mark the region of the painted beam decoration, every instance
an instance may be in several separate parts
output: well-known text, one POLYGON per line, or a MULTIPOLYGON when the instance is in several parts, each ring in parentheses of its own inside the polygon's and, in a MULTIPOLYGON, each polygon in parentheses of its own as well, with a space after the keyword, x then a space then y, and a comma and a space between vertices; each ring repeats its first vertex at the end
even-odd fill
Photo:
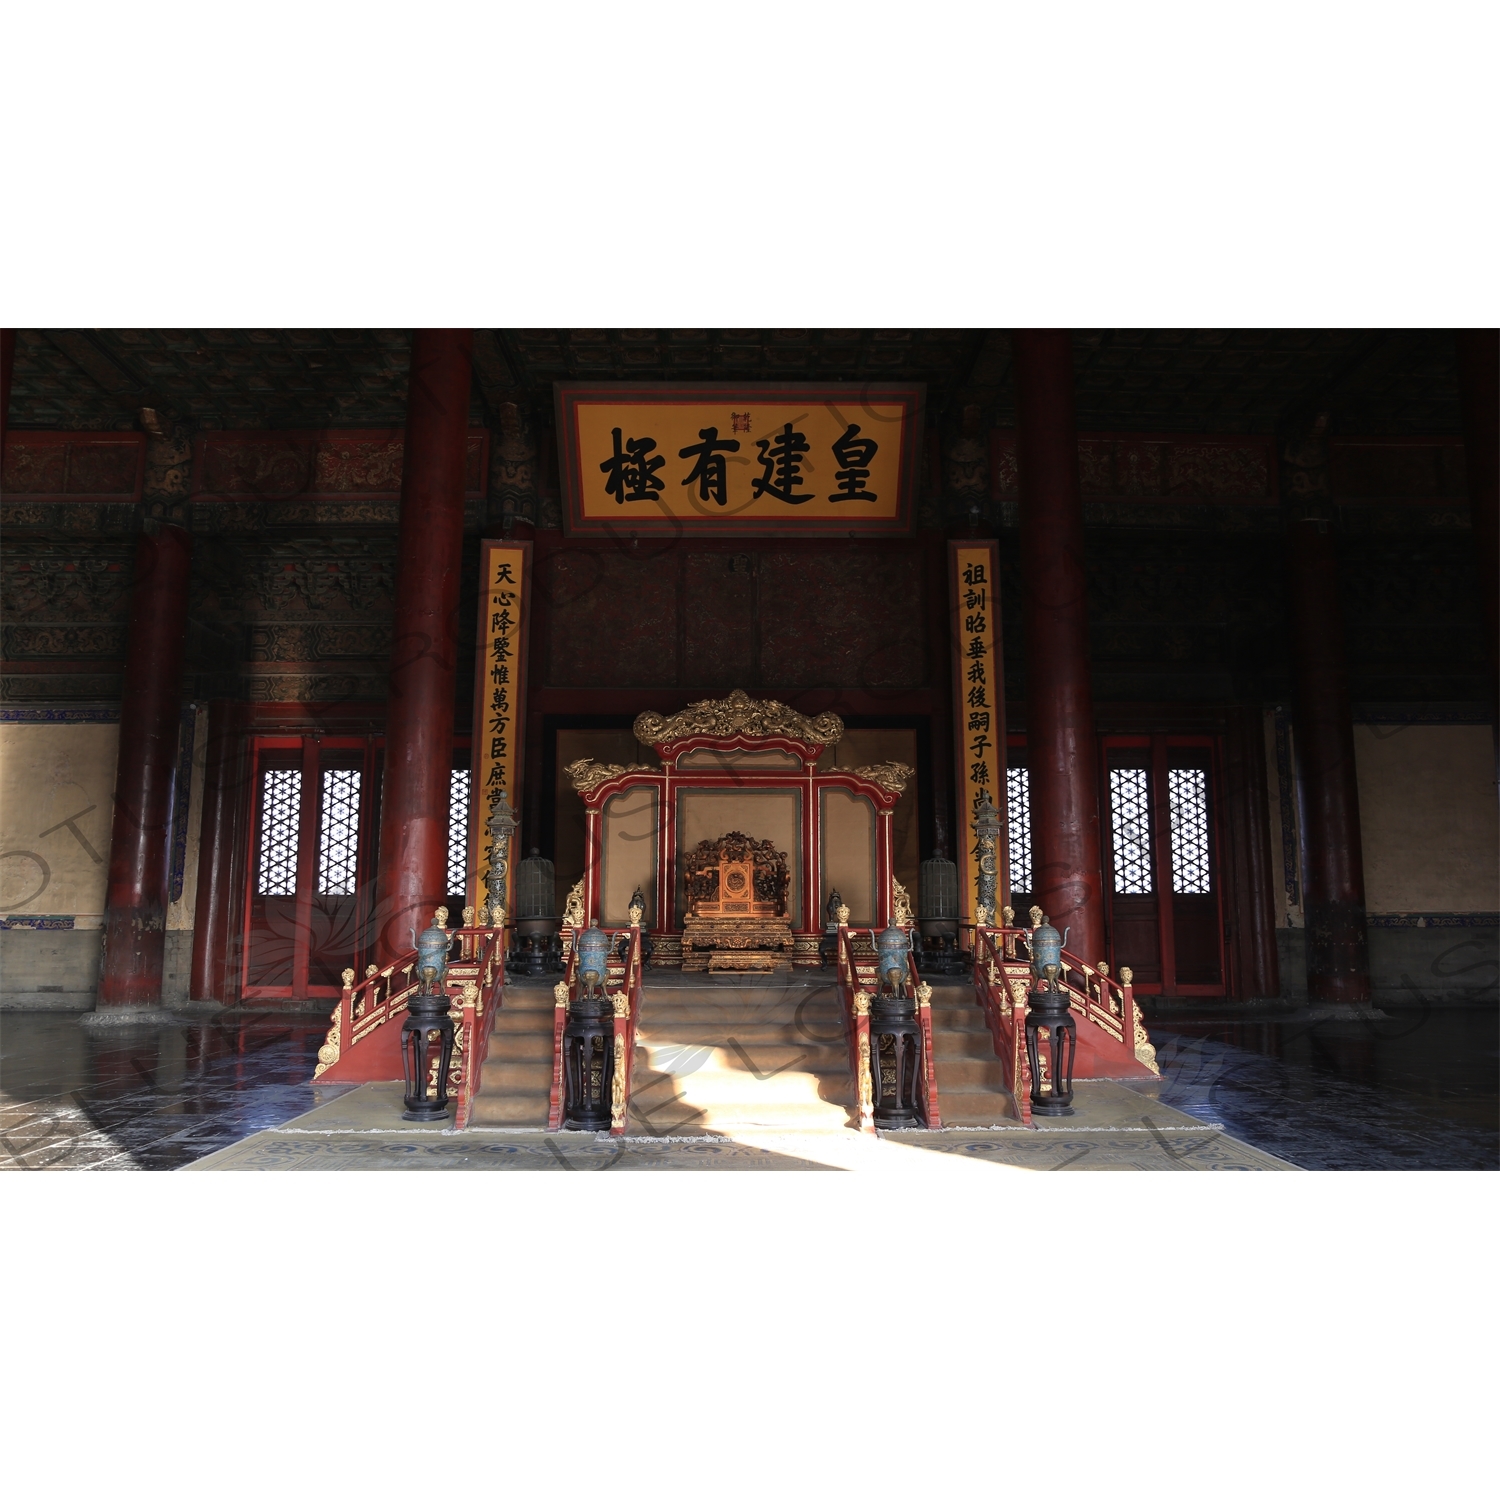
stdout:
POLYGON ((976 903, 977 856, 972 826, 976 799, 987 792, 1000 814, 1002 829, 998 904, 1008 899, 1004 837, 1006 805, 1005 782, 1005 698, 1000 640, 997 545, 996 541, 949 542, 950 632, 953 654, 957 811, 960 823, 954 842, 954 857, 959 871, 960 923, 972 924, 976 903))
POLYGON ((921 385, 871 384, 557 384, 556 397, 565 524, 570 534, 748 536, 791 529, 806 535, 903 534, 911 529, 925 390, 921 385))
MULTIPOLYGON (((471 864, 467 901, 476 908, 488 899, 486 880, 494 851, 485 827, 502 790, 518 817, 520 804, 519 770, 521 765, 526 656, 528 640, 531 543, 487 539, 482 542, 473 737, 471 753, 470 850, 478 852, 471 864)), ((517 837, 512 837, 510 865, 511 877, 502 898, 508 913, 512 909, 517 837)))

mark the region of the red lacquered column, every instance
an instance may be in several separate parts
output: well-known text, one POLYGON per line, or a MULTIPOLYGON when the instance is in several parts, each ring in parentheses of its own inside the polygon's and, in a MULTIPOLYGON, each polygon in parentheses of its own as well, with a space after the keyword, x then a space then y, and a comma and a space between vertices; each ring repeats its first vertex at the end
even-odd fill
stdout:
POLYGON ((209 704, 203 802, 189 995, 190 1001, 229 1004, 234 998, 235 909, 237 828, 243 799, 242 728, 238 704, 218 699, 209 704))
POLYGON ((1369 1005, 1370 992, 1361 831, 1352 718, 1339 591, 1335 513, 1326 482, 1325 418, 1319 417, 1306 436, 1288 446, 1283 461, 1283 485, 1289 541, 1289 579, 1294 631, 1295 736, 1303 822, 1308 999, 1311 1005, 1369 1005))
POLYGON ((1079 485, 1070 334, 1066 331, 1016 331, 1013 341, 1017 391, 1021 553, 1025 593, 1027 684, 1027 742, 1037 900, 1058 930, 1070 928, 1067 947, 1088 962, 1105 957, 1100 846, 1097 757, 1091 698, 1082 508, 1079 485))
MULTIPOLYGON (((1492 692, 1500 695, 1500 330, 1463 330, 1456 334, 1460 396, 1465 448, 1467 483, 1470 497, 1476 561, 1479 568, 1492 692)), ((1491 698, 1496 730, 1500 734, 1500 703, 1491 698)))
POLYGON ((377 959, 386 963, 412 946, 411 930, 423 930, 446 893, 447 827, 454 718, 454 690, 472 337, 469 330, 419 330, 413 340, 404 459, 377 882, 377 959))
POLYGON ((189 534, 177 525, 161 525, 155 535, 142 535, 137 545, 122 705, 107 890, 104 947, 96 1017, 154 1010, 161 1004, 171 799, 178 744, 191 546, 189 534))

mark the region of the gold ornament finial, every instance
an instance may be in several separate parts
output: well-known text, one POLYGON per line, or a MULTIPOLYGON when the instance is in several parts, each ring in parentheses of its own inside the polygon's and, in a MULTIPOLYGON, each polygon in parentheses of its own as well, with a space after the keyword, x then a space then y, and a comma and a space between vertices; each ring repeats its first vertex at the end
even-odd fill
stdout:
POLYGON ((1009 905, 1005 905, 1001 909, 1005 927, 1009 928, 1014 926, 1015 912, 1013 907, 1009 905))
POLYGON ((1107 978, 1110 972, 1110 966, 1107 960, 1101 960, 1096 963, 1096 968, 1099 974, 1107 978))
POLYGON ((1046 924, 1047 918, 1046 913, 1038 906, 1033 905, 1029 910, 1029 914, 1033 929, 1039 928, 1041 926, 1046 924))
POLYGON ((910 927, 914 925, 916 920, 908 893, 902 884, 892 878, 893 921, 897 926, 910 927))
POLYGON ((445 906, 439 906, 434 913, 434 925, 442 930, 446 930, 449 916, 449 909, 445 906))
POLYGON ((554 998, 555 1008, 566 1008, 568 1004, 568 985, 566 980, 559 980, 554 986, 554 998))
POLYGON ((846 905, 840 905, 836 911, 836 918, 840 926, 848 926, 850 915, 850 908, 846 905))
POLYGON ((871 998, 869 993, 863 990, 856 990, 853 999, 852 1008, 854 1016, 863 1016, 869 1014, 871 998))
POLYGON ((352 968, 345 968, 342 973, 343 988, 348 989, 352 987, 355 979, 355 970, 352 968))
POLYGON ((1130 967, 1126 966, 1121 968, 1120 973, 1120 982, 1125 986, 1131 986, 1133 982, 1133 971, 1130 967))
POLYGON ((378 972, 378 965, 371 963, 366 966, 365 974, 366 978, 374 977, 378 972))
POLYGON ((474 906, 470 905, 464 907, 462 911, 462 922, 464 927, 468 928, 472 926, 475 913, 474 906))

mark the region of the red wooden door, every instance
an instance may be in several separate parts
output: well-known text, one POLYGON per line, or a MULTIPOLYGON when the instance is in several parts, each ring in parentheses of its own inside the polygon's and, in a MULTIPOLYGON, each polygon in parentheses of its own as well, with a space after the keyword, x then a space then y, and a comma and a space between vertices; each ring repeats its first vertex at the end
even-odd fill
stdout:
POLYGON ((1224 948, 1217 806, 1217 759, 1215 742, 1206 736, 1110 736, 1103 740, 1101 802, 1104 827, 1106 913, 1109 956, 1116 973, 1122 965, 1132 969, 1136 987, 1147 993, 1186 997, 1224 995, 1224 948))

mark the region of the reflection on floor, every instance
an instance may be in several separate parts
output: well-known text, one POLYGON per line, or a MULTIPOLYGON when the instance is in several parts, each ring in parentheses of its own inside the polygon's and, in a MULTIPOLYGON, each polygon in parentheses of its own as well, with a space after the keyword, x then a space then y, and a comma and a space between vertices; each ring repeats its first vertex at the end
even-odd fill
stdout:
POLYGON ((1077 1085, 1074 1117, 1051 1121, 1035 1132, 1016 1125, 997 1129, 893 1132, 874 1139, 847 1128, 790 1131, 752 1126, 720 1134, 654 1138, 472 1129, 462 1134, 400 1121, 401 1084, 367 1084, 333 1102, 194 1163, 188 1170, 821 1170, 966 1172, 978 1164, 1033 1170, 1292 1170, 1287 1164, 1126 1086, 1096 1081, 1077 1085))
POLYGON ((5 1012, 0 1019, 0 1168, 105 1169, 172 1169, 301 1114, 351 1087, 309 1085, 327 1026, 326 1016, 228 1012, 208 1020, 161 1027, 85 1028, 74 1014, 5 1012))
POLYGON ((1384 1021, 1304 1023, 1294 1017, 1252 1020, 1225 1011, 1147 1015, 1164 1078, 1161 1100, 1203 1121, 1221 1123, 1226 1130, 1304 1168, 1320 1170, 1497 1170, 1500 1156, 1500 1011, 1490 1006, 1389 1008, 1384 1021))
MULTIPOLYGON (((1159 1098, 1141 1097, 1133 1131, 1113 1130, 1107 1151, 1102 1134, 997 1130, 898 1134, 878 1143, 828 1132, 790 1156, 767 1136, 673 1142, 629 1137, 623 1145, 570 1134, 552 1137, 503 1132, 414 1138, 401 1130, 332 1132, 315 1141, 293 1130, 258 1139, 289 1165, 379 1168, 419 1160, 429 1167, 507 1165, 547 1169, 743 1167, 826 1169, 874 1162, 867 1149, 879 1145, 883 1165, 911 1159, 987 1161, 1042 1169, 1147 1166, 1170 1170, 1241 1164, 1278 1166, 1240 1142, 1300 1167, 1316 1169, 1495 1169, 1497 1165, 1497 1013, 1493 1007, 1392 1011, 1392 1020, 1360 1025, 1173 1013, 1150 1018, 1164 1075, 1159 1098)), ((97 1032, 65 1014, 6 1012, 0 1022, 0 1168, 170 1170, 339 1102, 349 1088, 309 1084, 327 1018, 237 1011, 168 1027, 97 1032)))

